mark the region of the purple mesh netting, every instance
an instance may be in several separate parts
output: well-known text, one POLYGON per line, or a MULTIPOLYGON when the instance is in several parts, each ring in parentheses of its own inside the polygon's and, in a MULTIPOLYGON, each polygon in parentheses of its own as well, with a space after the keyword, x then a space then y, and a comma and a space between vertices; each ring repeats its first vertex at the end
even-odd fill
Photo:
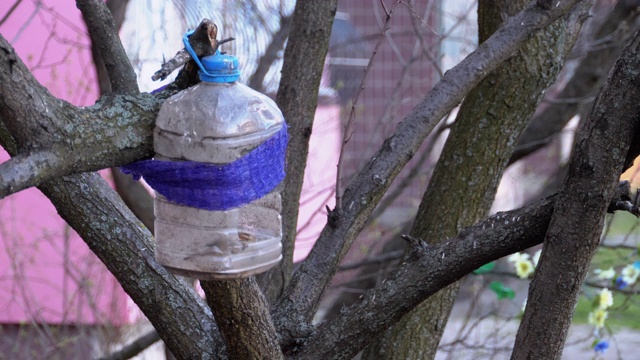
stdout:
POLYGON ((197 162, 180 161, 145 160, 121 167, 122 172, 133 175, 136 180, 142 176, 151 187, 170 201, 187 206, 216 211, 222 211, 241 206, 264 196, 274 189, 285 177, 285 158, 288 139, 287 128, 285 124, 280 131, 244 156, 228 164, 220 165, 197 162))

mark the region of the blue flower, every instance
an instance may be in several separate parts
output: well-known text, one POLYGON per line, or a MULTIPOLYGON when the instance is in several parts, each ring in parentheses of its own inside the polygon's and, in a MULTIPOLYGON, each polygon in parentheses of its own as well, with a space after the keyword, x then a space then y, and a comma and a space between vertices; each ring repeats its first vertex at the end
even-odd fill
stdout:
POLYGON ((606 340, 600 340, 594 345, 594 349, 596 353, 604 354, 610 345, 609 344, 606 340))
POLYGON ((616 285, 618 288, 622 290, 628 286, 628 283, 624 280, 622 276, 619 276, 616 280, 616 285))
POLYGON ((633 265, 636 269, 640 269, 640 260, 638 260, 634 262, 633 265))

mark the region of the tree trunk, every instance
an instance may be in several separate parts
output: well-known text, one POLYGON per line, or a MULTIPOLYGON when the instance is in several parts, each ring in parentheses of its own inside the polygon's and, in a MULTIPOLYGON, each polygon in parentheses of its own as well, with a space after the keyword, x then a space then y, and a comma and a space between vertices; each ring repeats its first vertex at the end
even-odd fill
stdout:
MULTIPOLYGON (((452 237, 462 229, 476 222, 487 214, 493 201, 498 184, 516 142, 542 97, 545 90, 552 84, 577 36, 579 26, 589 6, 582 4, 569 15, 560 19, 530 39, 514 56, 482 81, 475 89, 470 92, 463 103, 421 203, 411 234, 432 243, 452 237)), ((405 316, 393 327, 387 330, 379 341, 365 350, 364 359, 434 359, 460 284, 455 283, 440 291, 405 316)), ((529 1, 479 1, 478 16, 481 43, 499 28, 503 14, 512 16, 526 6, 529 1)))

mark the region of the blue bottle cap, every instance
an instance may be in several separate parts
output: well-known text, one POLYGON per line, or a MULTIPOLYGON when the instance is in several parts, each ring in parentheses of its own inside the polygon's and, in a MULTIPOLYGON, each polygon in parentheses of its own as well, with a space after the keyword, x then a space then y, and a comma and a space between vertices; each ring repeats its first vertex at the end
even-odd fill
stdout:
POLYGON ((216 54, 202 58, 201 62, 204 68, 199 71, 200 80, 208 82, 223 83, 228 83, 237 81, 240 76, 240 72, 238 68, 238 61, 237 57, 229 55, 223 55, 216 53, 216 54))

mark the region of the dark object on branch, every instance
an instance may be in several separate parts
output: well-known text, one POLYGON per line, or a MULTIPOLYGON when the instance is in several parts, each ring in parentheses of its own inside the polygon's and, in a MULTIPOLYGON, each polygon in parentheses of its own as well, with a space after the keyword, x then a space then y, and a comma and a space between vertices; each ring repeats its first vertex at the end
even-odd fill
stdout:
MULTIPOLYGON (((163 80, 182 65, 185 65, 176 78, 173 84, 181 90, 200 82, 197 74, 198 66, 184 47, 170 60, 162 65, 161 69, 152 76, 152 80, 163 80)), ((199 26, 189 38, 189 42, 194 51, 199 58, 215 54, 221 44, 234 40, 234 38, 229 38, 219 41, 216 39, 218 30, 216 25, 210 19, 203 19, 199 26)))
POLYGON ((628 181, 621 181, 618 186, 618 190, 617 195, 610 203, 607 209, 607 213, 613 213, 618 210, 627 211, 635 216, 640 218, 640 189, 637 189, 633 201, 631 197, 630 182, 628 181))

